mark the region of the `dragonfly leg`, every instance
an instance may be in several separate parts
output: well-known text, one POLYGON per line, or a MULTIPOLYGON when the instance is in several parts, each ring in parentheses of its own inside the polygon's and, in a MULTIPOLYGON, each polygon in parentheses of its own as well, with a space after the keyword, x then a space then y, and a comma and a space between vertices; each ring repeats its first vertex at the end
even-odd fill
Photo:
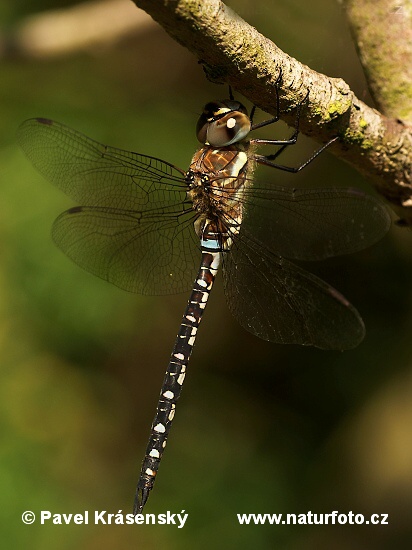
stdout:
POLYGON ((265 155, 254 155, 253 158, 257 163, 292 173, 296 173, 300 171, 312 162, 316 158, 326 149, 332 144, 337 141, 340 137, 335 136, 317 150, 305 161, 300 165, 296 167, 292 167, 280 164, 273 162, 276 158, 285 148, 285 146, 281 148, 278 152, 273 155, 263 156, 265 155))
MULTIPOLYGON (((299 130, 301 111, 303 104, 307 101, 309 94, 309 89, 305 97, 297 106, 295 119, 294 130, 292 134, 288 139, 282 140, 276 140, 262 139, 256 138, 251 140, 251 143, 266 145, 277 145, 285 147, 296 143, 299 134, 299 130)), ((276 115, 271 118, 256 124, 252 124, 251 131, 255 130, 268 125, 276 123, 280 119, 279 97, 278 86, 276 86, 276 115)), ((254 112, 252 108, 251 118, 254 112)))
POLYGON ((275 86, 276 106, 276 114, 275 116, 260 123, 253 124, 253 120, 255 113, 256 109, 256 105, 253 106, 250 115, 251 126, 251 130, 253 130, 272 124, 276 123, 280 118, 279 92, 279 85, 282 78, 282 69, 280 69, 279 74, 276 80, 275 86))

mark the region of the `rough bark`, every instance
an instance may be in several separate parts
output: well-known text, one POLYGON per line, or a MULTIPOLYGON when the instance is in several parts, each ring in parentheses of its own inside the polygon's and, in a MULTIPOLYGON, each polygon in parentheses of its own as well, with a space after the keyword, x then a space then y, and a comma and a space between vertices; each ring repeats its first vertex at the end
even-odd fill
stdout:
POLYGON ((370 90, 379 109, 387 116, 401 119, 405 122, 412 124, 412 0, 395 1, 391 0, 344 0, 347 16, 358 52, 363 66, 370 90))

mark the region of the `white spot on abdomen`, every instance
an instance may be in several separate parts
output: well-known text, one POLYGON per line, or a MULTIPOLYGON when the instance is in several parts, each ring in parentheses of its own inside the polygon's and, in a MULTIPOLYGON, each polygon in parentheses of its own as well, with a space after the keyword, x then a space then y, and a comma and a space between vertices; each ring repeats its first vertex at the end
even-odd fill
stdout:
POLYGON ((154 427, 154 431, 158 432, 159 433, 165 433, 166 429, 164 425, 160 423, 154 427))

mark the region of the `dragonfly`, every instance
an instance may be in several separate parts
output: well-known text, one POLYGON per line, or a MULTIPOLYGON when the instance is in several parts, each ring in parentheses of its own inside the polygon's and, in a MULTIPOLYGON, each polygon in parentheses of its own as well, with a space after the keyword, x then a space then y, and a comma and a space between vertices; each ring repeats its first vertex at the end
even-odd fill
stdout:
POLYGON ((200 145, 186 171, 158 158, 103 145, 66 126, 45 118, 28 119, 19 127, 18 138, 23 151, 42 175, 83 206, 75 206, 60 215, 53 224, 52 237, 63 252, 84 269, 128 291, 149 295, 163 295, 190 291, 189 296, 164 379, 136 490, 134 513, 141 513, 153 487, 170 430, 201 320, 218 271, 222 267, 224 291, 230 311, 246 330, 263 339, 274 343, 309 345, 328 350, 345 350, 356 346, 364 339, 365 328, 359 313, 337 290, 293 262, 319 260, 358 251, 378 241, 388 231, 390 220, 386 209, 377 199, 352 189, 301 189, 275 186, 252 178, 257 163, 289 172, 299 172, 338 138, 333 138, 297 168, 278 164, 277 157, 298 139, 301 104, 297 107, 294 133, 286 140, 267 140, 250 137, 252 131, 280 120, 279 114, 263 122, 254 123, 255 106, 250 112, 230 95, 230 99, 206 103, 197 123, 196 132, 200 145), (262 144, 278 147, 272 155, 258 155, 255 150, 262 144))

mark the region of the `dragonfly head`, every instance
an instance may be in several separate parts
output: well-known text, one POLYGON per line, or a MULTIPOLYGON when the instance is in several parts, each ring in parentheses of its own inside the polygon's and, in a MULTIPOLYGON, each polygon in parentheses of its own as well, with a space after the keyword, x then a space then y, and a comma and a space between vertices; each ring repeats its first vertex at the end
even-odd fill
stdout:
POLYGON ((206 104, 196 126, 196 132, 198 140, 204 144, 209 144, 215 147, 222 147, 242 141, 247 136, 251 129, 251 125, 247 110, 240 102, 232 100, 223 100, 221 101, 213 101, 206 104))

